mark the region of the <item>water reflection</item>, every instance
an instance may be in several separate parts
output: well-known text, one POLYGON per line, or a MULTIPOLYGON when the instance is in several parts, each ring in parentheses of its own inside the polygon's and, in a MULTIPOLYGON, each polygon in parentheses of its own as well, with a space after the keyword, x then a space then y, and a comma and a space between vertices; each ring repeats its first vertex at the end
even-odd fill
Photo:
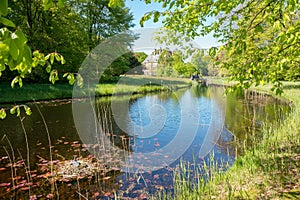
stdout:
MULTIPOLYGON (((92 154, 109 168, 114 168, 113 173, 106 175, 110 178, 99 182, 88 181, 77 187, 77 182, 57 185, 62 196, 67 194, 74 198, 78 197, 77 191, 79 186, 92 195, 98 191, 99 196, 112 195, 114 190, 123 197, 137 197, 146 191, 152 193, 162 188, 171 191, 173 186, 172 169, 181 159, 192 162, 203 163, 205 158, 197 158, 201 148, 214 149, 215 160, 224 160, 230 163, 234 162, 235 146, 231 143, 236 140, 243 141, 251 135, 259 136, 261 126, 271 123, 277 123, 285 118, 290 108, 271 98, 258 95, 248 95, 243 96, 229 95, 224 102, 223 88, 215 87, 208 88, 200 87, 193 87, 189 90, 181 90, 173 92, 129 97, 114 97, 113 102, 119 112, 114 112, 111 108, 111 97, 98 98, 95 102, 95 115, 92 119, 88 110, 80 115, 82 122, 88 124, 88 128, 86 138, 79 137, 76 130, 72 116, 72 107, 70 101, 54 101, 37 103, 44 117, 51 139, 51 149, 53 153, 53 160, 68 160, 73 159, 74 155, 85 158, 92 154), (142 165, 151 164, 154 159, 158 161, 171 159, 173 154, 177 154, 181 150, 185 150, 180 158, 169 164, 161 165, 162 169, 151 172, 144 173, 140 171, 136 174, 124 173, 124 167, 139 170, 142 165), (176 147, 168 148, 177 135, 176 147), (221 130, 217 130, 224 121, 225 127, 221 130), (214 113, 213 108, 218 108, 221 112, 214 113), (213 132, 209 132, 209 127, 216 127, 213 132), (210 143, 202 144, 206 137, 210 143), (215 119, 225 118, 223 122, 215 119), (163 152, 159 150, 164 148, 168 150, 163 152), (184 133, 178 136, 181 129, 184 133), (220 138, 217 133, 221 131, 220 138), (128 107, 124 106, 128 102, 128 107)), ((6 138, 1 140, 0 161, 0 180, 6 183, 12 182, 9 161, 8 157, 19 160, 26 157, 26 143, 20 119, 15 116, 8 115, 6 120, 0 121, 0 138, 6 138), (9 141, 13 145, 10 149, 9 141)), ((39 170, 41 159, 49 160, 49 143, 45 126, 42 119, 34 105, 30 105, 34 114, 30 116, 24 116, 23 123, 25 127, 30 151, 30 166, 32 170, 37 169, 40 174, 45 173, 39 170)), ((0 187, 0 192, 6 192, 9 187, 0 187)), ((44 198, 49 193, 51 188, 45 188, 44 198)), ((89 105, 90 101, 82 99, 81 103, 89 105)), ((6 195, 11 196, 15 195, 10 189, 6 195)), ((22 176, 21 165, 18 175, 22 176)))

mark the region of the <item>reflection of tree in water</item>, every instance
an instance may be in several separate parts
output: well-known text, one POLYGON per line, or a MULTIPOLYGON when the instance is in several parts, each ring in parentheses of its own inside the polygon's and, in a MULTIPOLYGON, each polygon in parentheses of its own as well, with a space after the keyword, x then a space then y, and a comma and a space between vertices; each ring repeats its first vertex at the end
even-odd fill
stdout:
MULTIPOLYGON (((226 94, 226 105, 222 108, 225 115, 225 125, 221 136, 217 141, 218 148, 223 154, 235 155, 235 148, 232 144, 236 138, 238 145, 243 143, 245 140, 247 145, 251 145, 251 141, 254 135, 256 137, 261 137, 260 132, 261 134, 262 127, 281 122, 290 110, 289 106, 278 100, 266 95, 253 92, 236 92, 235 94, 226 94)), ((217 105, 222 105, 225 90, 224 87, 209 87, 193 86, 191 94, 196 97, 205 97, 217 102, 217 105)))
POLYGON ((232 144, 231 143, 233 139, 232 134, 227 131, 226 130, 224 122, 225 124, 226 103, 226 99, 224 95, 224 91, 225 91, 223 87, 205 87, 201 85, 196 87, 196 90, 194 90, 194 96, 195 94, 197 98, 198 97, 206 98, 210 100, 210 105, 211 121, 209 125, 211 129, 212 130, 206 134, 208 134, 213 135, 209 138, 211 138, 212 145, 216 145, 217 151, 224 155, 234 155, 234 148, 232 148, 232 144))
POLYGON ((244 95, 232 94, 227 95, 226 112, 226 127, 236 136, 237 140, 241 142, 246 141, 246 144, 251 145, 251 141, 254 135, 256 137, 261 137, 260 133, 263 125, 267 126, 273 124, 279 123, 283 120, 285 115, 290 111, 290 107, 282 102, 271 97, 261 94, 246 91, 244 95))
MULTIPOLYGON (((97 116, 102 133, 107 137, 109 137, 111 142, 119 148, 123 149, 127 151, 132 151, 130 143, 132 137, 127 133, 119 128, 119 127, 115 121, 114 118, 111 108, 111 97, 103 98, 104 97, 97 99, 96 104, 97 116)), ((129 119, 124 117, 124 121, 128 121, 129 119)), ((120 98, 119 100, 121 101, 124 99, 120 98)), ((129 101, 126 98, 125 101, 129 101)))
POLYGON ((192 93, 191 91, 191 93, 193 97, 205 97, 209 98, 210 96, 211 89, 212 90, 214 89, 212 88, 205 87, 200 84, 197 85, 193 85, 191 88, 192 93))

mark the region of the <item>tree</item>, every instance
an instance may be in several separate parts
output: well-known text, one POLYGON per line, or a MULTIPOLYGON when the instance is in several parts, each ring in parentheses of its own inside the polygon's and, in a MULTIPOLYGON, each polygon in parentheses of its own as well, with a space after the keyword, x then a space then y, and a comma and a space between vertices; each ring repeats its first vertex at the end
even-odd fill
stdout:
POLYGON ((104 72, 101 77, 100 82, 107 82, 116 81, 119 79, 120 75, 124 74, 132 69, 134 69, 135 70, 131 73, 134 74, 142 74, 142 68, 141 63, 133 52, 128 52, 130 53, 127 53, 115 60, 104 72))
POLYGON ((79 65, 90 50, 102 40, 110 36, 127 30, 133 26, 132 21, 133 17, 128 8, 125 7, 123 3, 119 3, 115 6, 109 5, 109 0, 91 0, 87 1, 67 0, 60 0, 56 1, 50 0, 14 1, 9 2, 10 9, 8 9, 8 0, 2 0, 0 8, 0 27, 2 31, 1 44, 1 50, 0 58, 4 58, 0 62, 0 72, 5 70, 7 65, 11 68, 5 73, 8 77, 12 74, 8 71, 17 71, 16 75, 22 73, 17 80, 21 80, 20 78, 28 77, 37 81, 37 75, 41 82, 49 76, 44 71, 56 76, 49 79, 54 80, 58 79, 58 72, 62 73, 69 72, 76 72, 80 66, 79 65), (64 64, 66 60, 60 55, 65 55, 68 62, 65 66, 57 65, 55 71, 51 73, 51 65, 54 61, 49 62, 46 60, 55 57, 64 64), (34 56, 41 57, 41 62, 32 63, 32 56, 29 46, 33 49, 37 49, 41 52, 54 54, 46 57, 36 52, 34 56), (40 66, 48 66, 43 68, 40 66), (10 56, 14 57, 12 60, 10 56), (34 66, 35 70, 32 70, 34 66))
MULTIPOLYGON (((68 61, 65 65, 56 64, 55 69, 62 75, 67 72, 77 72, 83 60, 88 53, 87 37, 87 33, 85 32, 84 21, 78 12, 76 13, 72 4, 68 3, 64 4, 63 8, 61 8, 54 6, 45 11, 43 1, 35 1, 14 1, 9 4, 12 11, 8 16, 8 19, 12 20, 24 33, 27 37, 28 43, 32 49, 37 49, 41 52, 46 53, 59 52, 68 61)), ((26 76, 30 81, 39 82, 46 82, 49 76, 43 66, 38 67, 26 76)))
POLYGON ((134 55, 137 59, 139 63, 141 63, 147 58, 147 54, 143 52, 135 52, 134 55))
POLYGON ((134 26, 132 22, 133 18, 132 14, 127 7, 125 7, 123 3, 119 4, 120 6, 113 7, 109 5, 110 0, 90 0, 86 1, 74 1, 73 3, 80 14, 84 18, 86 29, 88 33, 88 41, 89 49, 91 50, 103 40, 103 39, 119 33, 125 31, 134 26))
POLYGON ((160 54, 159 56, 158 63, 158 74, 159 76, 168 77, 176 76, 175 72, 173 68, 174 61, 173 52, 169 51, 170 50, 163 49, 160 54))
MULTIPOLYGON (((246 0, 199 0, 183 1, 171 0, 167 1, 161 0, 155 0, 161 3, 165 11, 153 11, 145 14, 140 21, 141 25, 147 20, 153 18, 154 22, 158 22, 158 18, 162 17, 164 26, 167 29, 184 34, 193 38, 201 35, 205 35, 211 32, 224 44, 219 48, 213 48, 209 51, 212 56, 216 56, 221 52, 225 52, 222 60, 215 61, 222 69, 228 70, 230 79, 238 81, 235 87, 249 88, 252 85, 258 85, 268 83, 272 84, 276 94, 283 93, 281 80, 296 80, 300 78, 300 34, 299 11, 300 5, 297 0, 264 0, 260 1, 246 0), (208 23, 207 18, 213 18, 214 22, 208 23)), ((145 0, 146 3, 151 3, 151 0, 145 0)), ((116 4, 117 0, 114 0, 112 4, 116 4)))
POLYGON ((146 59, 148 55, 146 53, 142 52, 134 52, 133 55, 132 60, 133 60, 132 62, 133 64, 131 68, 135 68, 134 69, 131 73, 135 75, 142 75, 144 74, 143 69, 143 67, 142 62, 146 59))
POLYGON ((208 66, 207 67, 208 72, 208 76, 218 76, 219 75, 220 76, 219 70, 217 66, 212 62, 209 62, 208 66))
POLYGON ((160 76, 175 77, 179 76, 184 77, 189 77, 196 72, 196 70, 194 66, 190 63, 185 63, 184 60, 184 56, 182 52, 178 51, 173 52, 165 49, 161 51, 160 56, 158 62, 158 75, 160 76))
POLYGON ((208 74, 208 67, 210 59, 209 57, 204 55, 204 51, 203 50, 199 50, 195 52, 192 57, 192 63, 195 68, 199 74, 204 75, 202 76, 207 76, 208 74))
MULTIPOLYGON (((35 74, 40 76, 42 80, 47 79, 54 84, 59 78, 59 73, 66 72, 63 76, 68 78, 70 85, 74 83, 77 76, 77 83, 81 86, 82 80, 79 74, 76 76, 72 72, 77 71, 81 62, 88 53, 88 50, 106 37, 126 30, 133 26, 132 22, 132 15, 121 1, 111 4, 110 1, 90 0, 83 4, 83 1, 63 0, 52 0, 10 1, 8 6, 8 0, 1 0, 0 7, 0 78, 4 71, 6 81, 10 79, 12 87, 17 83, 22 87, 24 78, 29 78, 36 80, 35 74), (66 62, 61 52, 65 54, 68 58, 68 65, 62 66, 66 62), (55 61, 61 62, 53 70, 52 66, 55 61), (38 49, 32 53, 31 48, 38 49), (89 11, 84 14, 84 10, 89 11), (98 8, 102 5, 102 9, 98 8), (88 19, 88 23, 84 22, 88 19)), ((5 118, 6 114, 6 110, 0 109, 0 118, 5 118)), ((19 105, 13 110, 19 114, 19 105)))
MULTIPOLYGON (((132 22, 132 15, 126 7, 120 7, 110 8, 108 5, 109 1, 98 0, 80 1, 68 0, 60 7, 53 5, 45 11, 44 1, 38 0, 33 1, 16 1, 9 4, 13 11, 7 17, 15 22, 24 32, 28 39, 28 43, 33 49, 37 49, 45 53, 58 52, 63 55, 68 62, 64 65, 56 65, 55 69, 59 72, 60 76, 68 72, 76 73, 87 54, 92 49, 103 40, 108 37, 126 30, 133 26, 132 22)), ((37 67, 34 71, 27 76, 31 81, 40 82, 44 82, 48 79, 48 75, 43 67, 37 67)))
POLYGON ((190 63, 185 63, 183 60, 183 56, 181 52, 174 52, 173 55, 174 62, 173 67, 179 75, 185 77, 189 77, 196 72, 195 67, 190 63))

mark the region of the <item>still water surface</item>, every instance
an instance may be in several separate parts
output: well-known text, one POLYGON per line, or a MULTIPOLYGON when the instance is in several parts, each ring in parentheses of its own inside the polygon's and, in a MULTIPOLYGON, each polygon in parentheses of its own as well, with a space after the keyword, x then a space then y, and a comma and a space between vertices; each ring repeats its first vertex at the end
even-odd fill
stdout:
MULTIPOLYGON (((105 138, 109 140, 121 153, 114 157, 105 157, 94 152, 101 147, 95 147, 95 143, 86 142, 82 133, 78 134, 74 122, 72 112, 72 104, 71 100, 42 102, 37 103, 46 122, 47 130, 41 116, 36 109, 34 104, 30 104, 33 114, 21 118, 26 131, 30 158, 30 169, 36 178, 32 178, 32 187, 31 194, 41 198, 58 192, 60 199, 73 199, 79 197, 79 193, 90 199, 100 198, 107 199, 112 198, 115 193, 122 197, 141 198, 160 190, 173 191, 173 170, 180 161, 185 161, 194 164, 201 165, 214 155, 214 160, 231 165, 234 161, 238 143, 247 140, 251 144, 250 136, 261 137, 260 132, 262 127, 282 121, 287 115, 290 110, 289 106, 272 98, 259 95, 248 95, 244 96, 230 95, 225 98, 223 95, 224 89, 220 87, 193 87, 187 90, 181 90, 173 92, 126 97, 114 97, 113 102, 115 110, 111 109, 112 101, 110 96, 96 99, 96 107, 97 118, 100 122, 99 129, 105 138), (58 183, 54 193, 47 180, 45 168, 41 168, 41 163, 46 163, 50 160, 47 128, 51 141, 52 159, 56 162, 78 158, 85 158, 97 154, 96 159, 101 160, 107 168, 114 169, 104 176, 109 178, 96 181, 92 179, 81 181, 63 181, 58 183), (153 166, 155 161, 164 159, 167 161, 153 171, 140 166, 153 166), (201 147, 210 154, 199 154, 201 147), (175 138, 181 131, 185 135, 175 138), (129 102, 128 107, 122 106, 124 102, 129 102), (169 151, 162 153, 161 149, 165 148, 169 151)), ((5 120, 0 121, 0 135, 1 139, 0 162, 1 198, 9 197, 28 198, 27 190, 29 186, 25 171, 26 165, 19 160, 26 160, 27 155, 26 140, 21 121, 18 117, 9 115, 5 120), (13 159, 18 165, 12 168, 13 159), (14 181, 11 169, 13 169, 14 181)), ((83 112, 81 122, 88 124, 93 122, 87 121, 83 112)), ((78 100, 83 104, 88 104, 88 100, 78 100)), ((3 105, 9 107, 12 105, 3 105)))

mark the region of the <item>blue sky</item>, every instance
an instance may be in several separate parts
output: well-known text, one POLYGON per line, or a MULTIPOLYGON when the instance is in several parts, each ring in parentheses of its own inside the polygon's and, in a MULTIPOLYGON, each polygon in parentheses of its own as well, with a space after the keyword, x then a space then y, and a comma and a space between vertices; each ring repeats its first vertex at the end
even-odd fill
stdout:
MULTIPOLYGON (((141 29, 141 26, 139 25, 139 21, 142 16, 146 13, 155 10, 162 10, 161 5, 158 3, 144 4, 146 3, 142 0, 126 0, 126 6, 129 7, 134 16, 134 23, 136 24, 135 29, 141 29)), ((203 48, 209 48, 214 46, 218 46, 220 45, 214 37, 211 34, 204 37, 198 37, 194 40, 198 45, 199 46, 203 48)), ((144 28, 158 28, 162 26, 162 22, 155 23, 154 24, 152 20, 150 20, 146 22, 145 21, 144 28)))
MULTIPOLYGON (((145 2, 140 0, 126 0, 126 6, 129 7, 134 16, 134 22, 136 25, 135 29, 136 28, 141 28, 141 26, 139 24, 140 18, 146 13, 155 10, 162 10, 161 7, 162 6, 158 3, 145 4, 145 2)), ((160 23, 153 23, 153 22, 151 19, 144 24, 144 27, 151 28, 156 28, 162 26, 162 24, 160 23)))

